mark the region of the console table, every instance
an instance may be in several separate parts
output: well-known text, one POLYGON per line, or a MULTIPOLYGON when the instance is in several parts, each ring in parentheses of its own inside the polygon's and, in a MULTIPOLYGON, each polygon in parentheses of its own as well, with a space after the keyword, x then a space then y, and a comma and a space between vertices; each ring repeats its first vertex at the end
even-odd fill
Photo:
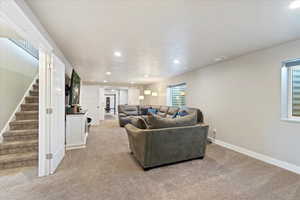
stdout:
POLYGON ((67 114, 66 117, 66 150, 85 148, 88 135, 88 130, 87 116, 88 112, 80 112, 82 113, 77 113, 67 114))

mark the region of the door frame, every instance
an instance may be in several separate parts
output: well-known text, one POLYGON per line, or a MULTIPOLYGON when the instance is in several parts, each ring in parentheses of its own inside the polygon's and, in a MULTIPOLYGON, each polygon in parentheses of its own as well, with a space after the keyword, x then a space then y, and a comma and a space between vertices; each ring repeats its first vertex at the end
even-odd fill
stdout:
POLYGON ((50 117, 50 121, 48 122, 46 127, 50 127, 46 131, 50 134, 46 136, 48 136, 49 146, 49 153, 46 157, 46 161, 49 161, 50 174, 54 174, 63 159, 65 155, 65 115, 65 65, 58 56, 52 53, 51 58, 51 62, 50 67, 47 72, 48 72, 50 77, 46 83, 50 86, 49 91, 45 94, 49 94, 49 98, 46 99, 51 101, 47 108, 51 108, 51 114, 47 113, 45 114, 50 117), (55 125, 63 126, 62 130, 55 125), (57 97, 61 102, 57 104, 57 97), (57 138, 60 139, 59 142, 55 142, 57 138), (63 73, 58 74, 60 69, 63 73), (60 80, 58 85, 55 83, 60 80), (48 156, 52 157, 49 160, 48 156))
POLYGON ((40 50, 39 55, 39 159, 38 176, 45 176, 50 175, 50 160, 46 158, 48 154, 49 156, 51 151, 50 148, 50 128, 51 130, 50 123, 51 117, 47 113, 46 108, 50 106, 51 101, 50 100, 50 85, 46 84, 50 78, 50 73, 48 73, 49 68, 51 68, 51 59, 50 54, 44 51, 40 50))

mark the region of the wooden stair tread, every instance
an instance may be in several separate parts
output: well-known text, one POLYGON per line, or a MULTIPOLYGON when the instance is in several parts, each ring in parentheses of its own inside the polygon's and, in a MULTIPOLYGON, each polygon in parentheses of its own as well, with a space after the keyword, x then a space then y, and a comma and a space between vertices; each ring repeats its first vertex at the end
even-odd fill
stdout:
POLYGON ((38 158, 38 153, 36 152, 30 152, 26 153, 18 153, 14 154, 0 155, 0 164, 12 162, 17 162, 31 160, 37 160, 38 158))
POLYGON ((34 134, 38 134, 38 129, 26 129, 24 130, 10 130, 3 133, 3 136, 17 135, 21 135, 34 134))
POLYGON ((14 141, 4 142, 0 144, 0 149, 12 148, 23 147, 33 146, 38 144, 38 140, 24 140, 20 141, 14 141))
POLYGON ((24 98, 33 99, 38 99, 40 97, 36 96, 27 96, 24 98))
POLYGON ((19 111, 21 112, 16 112, 16 115, 25 114, 38 114, 38 111, 19 111))
POLYGON ((25 104, 21 104, 24 105, 36 106, 40 105, 37 103, 23 103, 25 104))
POLYGON ((38 123, 38 120, 16 120, 9 123, 13 125, 19 124, 34 123, 38 123))

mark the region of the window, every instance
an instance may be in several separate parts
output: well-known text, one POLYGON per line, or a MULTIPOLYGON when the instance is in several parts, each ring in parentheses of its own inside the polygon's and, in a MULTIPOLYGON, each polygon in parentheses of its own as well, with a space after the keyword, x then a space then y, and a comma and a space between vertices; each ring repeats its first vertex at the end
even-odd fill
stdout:
POLYGON ((186 98, 185 100, 186 94, 186 85, 184 82, 183 84, 173 85, 168 87, 168 92, 167 99, 168 105, 173 106, 185 106, 186 104, 186 98))
POLYGON ((281 96, 282 100, 282 118, 284 119, 300 121, 300 60, 292 60, 294 61, 290 61, 284 62, 283 66, 281 70, 281 76, 282 92, 281 96))
POLYGON ((292 90, 292 102, 291 100, 292 106, 292 116, 300 117, 300 65, 299 65, 291 68, 291 72, 292 80, 291 78, 292 90))
POLYGON ((37 49, 33 46, 26 40, 19 40, 10 38, 9 40, 24 50, 38 60, 39 58, 39 50, 37 49))

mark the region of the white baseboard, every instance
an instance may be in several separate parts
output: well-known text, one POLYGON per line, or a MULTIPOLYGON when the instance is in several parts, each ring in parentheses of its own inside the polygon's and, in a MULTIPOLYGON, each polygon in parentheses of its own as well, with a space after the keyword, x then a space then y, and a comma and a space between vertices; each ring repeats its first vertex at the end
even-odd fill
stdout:
POLYGON ((299 174, 300 174, 300 167, 296 165, 283 161, 255 152, 244 148, 227 143, 220 140, 219 140, 209 137, 208 139, 213 143, 221 146, 232 150, 246 155, 248 156, 276 166, 293 172, 299 174))

